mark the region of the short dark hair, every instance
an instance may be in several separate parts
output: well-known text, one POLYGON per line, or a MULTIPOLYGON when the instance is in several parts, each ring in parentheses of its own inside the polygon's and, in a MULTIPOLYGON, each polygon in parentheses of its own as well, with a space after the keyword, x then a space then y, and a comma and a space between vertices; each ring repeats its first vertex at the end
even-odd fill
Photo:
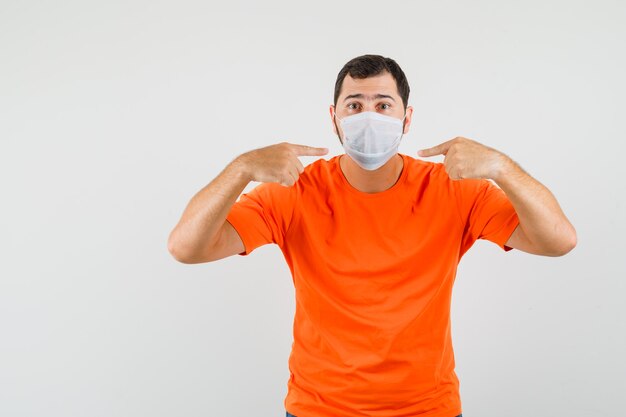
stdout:
POLYGON ((389 72, 396 82, 397 90, 403 101, 405 111, 408 104, 408 99, 410 90, 408 82, 404 73, 398 64, 393 59, 377 55, 367 54, 352 59, 345 64, 338 74, 335 85, 334 98, 334 105, 336 106, 341 90, 345 76, 349 74, 352 78, 361 79, 378 75, 385 71, 389 72))

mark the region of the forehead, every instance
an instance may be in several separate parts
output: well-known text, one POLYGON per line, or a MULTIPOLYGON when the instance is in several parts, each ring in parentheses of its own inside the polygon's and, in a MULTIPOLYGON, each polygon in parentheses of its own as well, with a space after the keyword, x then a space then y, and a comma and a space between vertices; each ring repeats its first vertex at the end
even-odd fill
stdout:
POLYGON ((359 93, 368 94, 383 94, 395 97, 399 97, 397 90, 397 86, 395 81, 391 74, 387 72, 380 73, 382 74, 362 79, 352 78, 348 73, 344 79, 340 94, 339 99, 348 95, 359 93))

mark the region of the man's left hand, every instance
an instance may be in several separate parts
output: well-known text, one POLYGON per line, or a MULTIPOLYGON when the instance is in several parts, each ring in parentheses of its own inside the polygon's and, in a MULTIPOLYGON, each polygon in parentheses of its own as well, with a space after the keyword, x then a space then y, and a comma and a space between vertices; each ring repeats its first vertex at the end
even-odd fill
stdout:
POLYGON ((443 162, 447 173, 451 179, 456 180, 470 178, 479 178, 496 180, 505 167, 508 157, 500 152, 470 139, 462 137, 457 137, 430 148, 421 150, 417 154, 422 157, 429 157, 437 155, 444 155, 445 157, 443 162))

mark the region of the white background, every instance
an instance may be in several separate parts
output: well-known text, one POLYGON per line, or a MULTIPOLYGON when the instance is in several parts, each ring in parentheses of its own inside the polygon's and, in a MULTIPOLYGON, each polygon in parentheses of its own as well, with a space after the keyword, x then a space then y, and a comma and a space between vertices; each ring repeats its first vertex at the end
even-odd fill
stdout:
MULTIPOLYGON (((561 259, 533 256, 514 250, 506 254, 490 242, 478 241, 461 262, 453 295, 453 335, 464 417, 615 416, 623 414, 626 369, 624 236, 626 231, 624 177, 626 70, 624 1, 538 1, 327 2, 93 1, 0 1, 0 416, 283 416, 295 299, 290 273, 277 245, 265 245, 246 257, 235 256, 212 263, 187 265, 176 262, 167 251, 167 238, 190 198, 241 152, 283 141, 331 148, 325 159, 344 152, 332 130, 328 112, 336 76, 345 61, 370 52, 396 59, 408 77, 415 111, 410 133, 404 136, 399 151, 416 157, 417 150, 463 135, 505 152, 552 190, 578 231, 579 245, 561 259)), ((316 158, 302 157, 305 166, 316 158)))

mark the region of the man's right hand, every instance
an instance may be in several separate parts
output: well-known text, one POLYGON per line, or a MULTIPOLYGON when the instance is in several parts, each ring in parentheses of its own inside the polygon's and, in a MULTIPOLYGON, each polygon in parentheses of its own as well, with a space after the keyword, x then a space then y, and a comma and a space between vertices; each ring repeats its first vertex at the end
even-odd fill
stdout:
POLYGON ((249 180, 260 182, 277 182, 284 186, 293 186, 298 179, 300 174, 304 171, 304 167, 297 156, 321 156, 328 153, 328 148, 321 148, 283 142, 280 143, 252 150, 242 154, 235 159, 236 163, 240 163, 249 180))

